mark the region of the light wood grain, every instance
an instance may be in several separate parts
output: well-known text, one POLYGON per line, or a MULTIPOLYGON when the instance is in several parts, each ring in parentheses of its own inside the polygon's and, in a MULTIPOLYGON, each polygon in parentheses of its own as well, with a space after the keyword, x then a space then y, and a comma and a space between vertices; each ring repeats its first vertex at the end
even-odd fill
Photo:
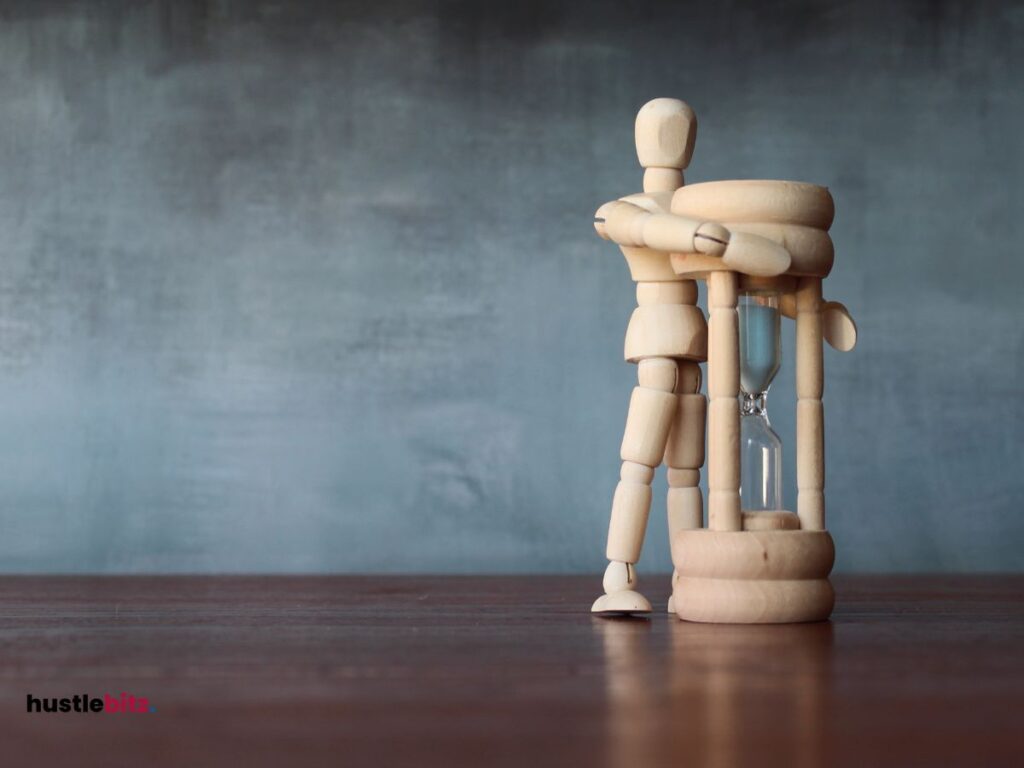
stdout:
POLYGON ((676 583, 674 593, 674 605, 677 615, 685 621, 747 624, 821 621, 829 617, 834 604, 834 592, 827 579, 789 581, 781 580, 763 580, 708 579, 680 576, 676 583))
POLYGON ((775 223, 805 226, 828 231, 834 216, 834 204, 831 196, 825 187, 799 182, 768 180, 724 180, 685 185, 675 192, 671 204, 671 211, 679 215, 721 222, 775 223))
POLYGON ((740 579, 755 580, 776 579, 793 580, 827 578, 834 562, 835 549, 830 534, 824 531, 776 530, 725 532, 706 530, 692 530, 675 536, 672 541, 672 555, 675 568, 680 574, 697 578, 740 579))
POLYGON ((797 443, 796 447, 798 500, 797 509, 802 529, 810 531, 825 529, 824 472, 824 418, 822 400, 824 380, 822 346, 821 283, 820 278, 806 277, 800 279, 796 296, 797 311, 796 332, 797 443))
POLYGON ((657 167, 684 169, 688 167, 693 152, 696 136, 697 120, 693 110, 683 101, 670 98, 657 98, 646 103, 638 112, 635 123, 635 143, 639 162, 644 168, 657 167))
POLYGON ((704 314, 698 307, 687 304, 650 304, 636 307, 631 315, 626 332, 623 350, 626 361, 635 362, 647 357, 659 357, 678 358, 699 361, 706 359, 708 338, 707 323, 704 314))
POLYGON ((682 171, 676 168, 650 167, 645 170, 643 177, 643 188, 645 192, 655 192, 672 191, 684 185, 684 176, 682 171))
POLYGON ((708 277, 709 330, 708 389, 709 399, 708 426, 708 527, 720 531, 738 531, 741 527, 739 499, 739 351, 738 343, 737 280, 734 272, 716 272, 708 277))

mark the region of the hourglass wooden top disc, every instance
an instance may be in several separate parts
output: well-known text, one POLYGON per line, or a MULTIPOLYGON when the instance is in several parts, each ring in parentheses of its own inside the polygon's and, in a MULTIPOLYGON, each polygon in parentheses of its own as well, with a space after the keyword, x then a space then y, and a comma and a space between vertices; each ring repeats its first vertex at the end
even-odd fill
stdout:
POLYGON ((679 188, 672 196, 671 213, 722 222, 745 222, 799 225, 827 231, 831 225, 834 215, 834 202, 826 187, 800 182, 768 180, 726 180, 692 184, 679 188))
MULTIPOLYGON (((782 245, 791 255, 790 267, 785 274, 824 277, 830 272, 834 261, 834 246, 827 232, 834 215, 834 203, 826 187, 800 182, 762 180, 728 180, 693 184, 676 190, 671 200, 671 212, 678 215, 718 222, 731 231, 759 235, 782 245)), ((678 277, 705 277, 709 272, 730 268, 718 259, 697 253, 676 253, 671 256, 671 266, 678 277)))

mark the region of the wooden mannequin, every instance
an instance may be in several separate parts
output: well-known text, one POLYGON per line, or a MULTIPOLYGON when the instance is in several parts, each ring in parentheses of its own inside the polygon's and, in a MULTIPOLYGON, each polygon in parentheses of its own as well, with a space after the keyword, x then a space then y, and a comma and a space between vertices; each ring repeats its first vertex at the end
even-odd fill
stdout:
POLYGON ((699 393, 701 375, 698 363, 706 358, 706 326, 703 313, 696 307, 697 285, 674 274, 667 253, 644 247, 643 230, 633 234, 628 227, 642 215, 666 217, 672 192, 683 184, 683 171, 690 163, 696 132, 696 119, 690 107, 675 99, 657 99, 646 104, 637 115, 635 133, 638 158, 644 169, 644 196, 603 206, 594 219, 599 235, 619 241, 636 285, 637 304, 626 333, 625 359, 638 364, 638 385, 632 393, 620 455, 623 463, 613 498, 606 555, 609 560, 603 582, 605 593, 593 604, 593 612, 640 613, 651 611, 650 603, 636 589, 638 581, 634 566, 640 556, 650 508, 653 471, 666 458, 670 461, 668 513, 670 530, 701 526, 703 517, 699 472, 704 460, 703 434, 706 405, 699 393), (619 238, 606 232, 610 225, 619 238))
POLYGON ((650 603, 638 592, 635 565, 640 557, 651 501, 651 480, 662 460, 668 465, 668 525, 674 552, 686 553, 687 567, 675 569, 672 610, 694 620, 802 620, 831 610, 831 541, 824 529, 821 338, 842 349, 853 348, 857 330, 844 306, 821 300, 821 279, 831 269, 834 253, 827 231, 833 215, 832 199, 824 188, 789 182, 716 182, 683 187, 683 171, 691 161, 697 122, 690 107, 676 99, 655 99, 641 108, 636 121, 636 149, 644 174, 644 192, 604 204, 594 215, 597 234, 620 245, 636 285, 637 303, 626 333, 625 359, 638 365, 638 384, 631 396, 620 454, 623 462, 612 503, 603 591, 592 607, 594 613, 633 614, 650 612, 650 603), (738 292, 755 286, 781 293, 781 314, 796 318, 798 342, 798 513, 747 513, 740 509, 738 292), (722 569, 715 553, 725 546, 718 533, 752 537, 732 549, 746 557, 761 542, 781 560, 767 576, 759 567, 732 569, 726 582, 706 575, 722 569), (784 564, 791 555, 805 554, 818 566, 805 584, 784 564), (700 472, 705 460, 705 420, 708 424, 708 529, 704 532, 700 472), (707 280, 710 328, 697 304, 696 279, 707 280), (708 402, 700 392, 701 362, 709 360, 708 402), (767 578, 797 579, 788 591, 762 581, 767 578), (689 561, 706 562, 703 570, 689 568, 689 561), (733 603, 731 613, 718 606, 733 603))
MULTIPOLYGON (((689 164, 696 136, 696 118, 688 105, 676 99, 657 99, 646 104, 637 115, 635 134, 638 158, 644 169, 644 193, 604 205, 594 217, 597 233, 620 244, 637 286, 638 306, 630 320, 625 341, 625 360, 638 364, 638 385, 632 393, 620 455, 623 463, 612 504, 603 595, 592 605, 593 612, 638 613, 651 611, 650 603, 635 589, 638 582, 634 564, 639 560, 651 502, 651 483, 655 468, 665 460, 669 467, 668 524, 670 533, 703 525, 703 504, 699 484, 704 458, 705 397, 699 393, 701 378, 699 363, 706 359, 707 328, 703 313, 696 307, 697 291, 695 281, 677 276, 670 265, 669 250, 681 249, 724 256, 730 235, 716 225, 670 215, 671 192, 683 185, 683 171, 689 164)), ((771 242, 753 236, 739 244, 774 259, 780 272, 789 265, 789 254, 771 242)), ((729 254, 743 262, 745 249, 733 247, 729 254)))

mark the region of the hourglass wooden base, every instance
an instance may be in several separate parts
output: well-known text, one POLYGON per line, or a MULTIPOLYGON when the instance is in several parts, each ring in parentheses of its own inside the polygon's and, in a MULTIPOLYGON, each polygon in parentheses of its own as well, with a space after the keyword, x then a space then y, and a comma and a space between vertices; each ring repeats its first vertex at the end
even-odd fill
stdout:
POLYGON ((672 555, 676 573, 673 588, 673 608, 681 619, 697 622, 730 623, 783 623, 821 621, 830 617, 835 595, 828 580, 834 561, 834 546, 831 536, 825 531, 779 530, 716 531, 705 529, 679 531, 672 541, 672 555))

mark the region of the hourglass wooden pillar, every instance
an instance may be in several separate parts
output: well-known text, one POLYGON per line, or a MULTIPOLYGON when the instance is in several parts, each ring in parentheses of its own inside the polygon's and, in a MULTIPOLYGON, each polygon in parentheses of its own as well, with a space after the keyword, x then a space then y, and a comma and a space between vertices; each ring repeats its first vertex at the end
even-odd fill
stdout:
POLYGON ((638 306, 627 330, 626 358, 639 365, 639 384, 631 398, 623 444, 621 478, 613 499, 604 589, 592 609, 596 613, 644 613, 651 607, 639 592, 635 567, 643 540, 651 498, 650 481, 662 458, 669 467, 669 528, 675 572, 670 610, 690 621, 753 623, 809 621, 828 618, 835 598, 828 580, 834 558, 833 540, 825 529, 822 340, 844 351, 853 347, 857 328, 842 304, 822 301, 822 281, 832 268, 835 253, 828 232, 834 213, 832 197, 823 186, 787 181, 719 181, 683 186, 682 174, 693 148, 696 121, 688 105, 673 99, 658 99, 644 106, 637 118, 637 152, 644 169, 644 192, 603 205, 594 217, 597 233, 621 246, 637 285, 638 306), (779 317, 796 320, 797 514, 785 510, 781 503, 781 448, 764 411, 767 389, 779 366, 779 317), (704 458, 705 409, 707 424, 707 528, 703 527, 699 475, 704 458), (696 303, 695 280, 707 283, 707 325, 696 303), (700 392, 700 362, 707 360, 707 406, 700 392))

